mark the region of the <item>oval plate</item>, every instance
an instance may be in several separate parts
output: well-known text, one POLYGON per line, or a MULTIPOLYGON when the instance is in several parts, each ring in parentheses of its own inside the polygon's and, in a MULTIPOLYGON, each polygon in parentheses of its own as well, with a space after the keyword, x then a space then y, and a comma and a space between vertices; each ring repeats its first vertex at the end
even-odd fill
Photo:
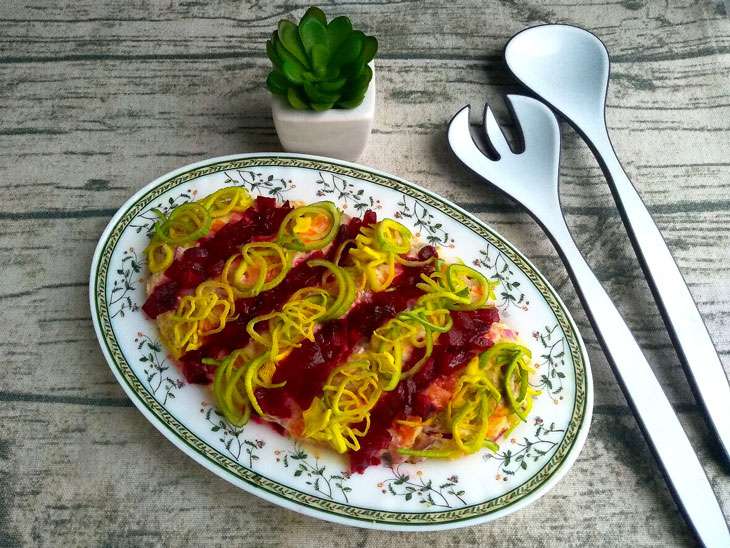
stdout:
POLYGON ((547 492, 571 466, 585 441, 592 411, 592 383, 587 354, 572 318, 548 282, 512 245, 476 218, 443 198, 415 185, 375 170, 329 159, 287 154, 251 154, 213 159, 187 166, 157 179, 135 194, 114 216, 99 241, 91 268, 90 297, 93 322, 105 357, 124 390, 147 419, 186 454, 216 474, 248 492, 287 508, 326 520, 363 527, 397 530, 432 530, 464 526, 495 519, 519 509, 547 492), (209 387, 185 384, 183 375, 171 364, 154 325, 139 308, 145 300, 145 250, 156 217, 151 208, 164 210, 232 185, 244 187, 253 195, 271 196, 280 200, 333 201, 349 215, 362 215, 367 208, 400 221, 426 242, 440 247, 443 257, 462 260, 501 282, 497 289, 499 313, 531 348, 538 368, 530 383, 541 392, 527 421, 515 429, 496 454, 486 450, 455 460, 371 467, 362 474, 349 475, 347 459, 326 448, 302 445, 279 435, 265 425, 250 423, 243 428, 234 428, 221 417, 209 387))

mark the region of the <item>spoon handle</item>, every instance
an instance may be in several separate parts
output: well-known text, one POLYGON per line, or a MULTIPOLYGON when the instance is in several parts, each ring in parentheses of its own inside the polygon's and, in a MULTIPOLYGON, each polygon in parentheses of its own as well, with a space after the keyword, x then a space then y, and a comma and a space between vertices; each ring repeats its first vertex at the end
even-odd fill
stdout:
POLYGON ((554 219, 552 223, 543 224, 564 261, 596 334, 627 400, 632 408, 644 435, 658 462, 669 487, 680 509, 699 540, 706 546, 730 546, 730 534, 721 509, 703 469, 672 407, 641 350, 619 312, 579 251, 564 222, 554 219))
POLYGON ((633 246, 676 350, 707 423, 714 432, 725 456, 726 465, 730 466, 730 387, 721 362, 706 327, 688 288, 660 232, 643 202, 624 171, 610 142, 606 132, 590 142, 607 179, 633 246))

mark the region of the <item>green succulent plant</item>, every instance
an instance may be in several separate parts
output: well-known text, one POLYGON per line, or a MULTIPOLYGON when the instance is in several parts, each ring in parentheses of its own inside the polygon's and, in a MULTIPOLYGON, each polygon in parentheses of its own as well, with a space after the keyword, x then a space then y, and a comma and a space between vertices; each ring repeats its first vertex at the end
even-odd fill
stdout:
POLYGON ((352 28, 351 21, 345 16, 336 17, 328 23, 325 15, 320 8, 310 7, 298 25, 288 19, 279 21, 278 28, 266 43, 267 54, 274 67, 267 79, 267 87, 272 93, 283 96, 293 108, 321 111, 333 108, 353 109, 361 104, 373 75, 372 69, 367 65, 377 54, 378 44, 376 39, 352 28))

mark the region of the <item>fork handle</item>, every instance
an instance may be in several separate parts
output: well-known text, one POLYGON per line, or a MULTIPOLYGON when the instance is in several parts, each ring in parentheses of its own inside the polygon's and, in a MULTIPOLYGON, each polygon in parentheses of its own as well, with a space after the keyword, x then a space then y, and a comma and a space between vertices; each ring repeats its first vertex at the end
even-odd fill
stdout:
POLYGON ((603 169, 631 241, 686 374, 696 399, 700 404, 706 422, 713 431, 723 451, 726 465, 730 467, 730 387, 721 362, 706 327, 687 286, 659 230, 646 207, 623 169, 610 142, 604 129, 589 139, 591 146, 603 169))
POLYGON ((730 534, 722 512, 704 471, 672 407, 641 350, 619 312, 581 254, 562 218, 548 226, 544 226, 564 261, 595 332, 627 400, 633 411, 677 503, 697 537, 705 546, 730 546, 730 534))

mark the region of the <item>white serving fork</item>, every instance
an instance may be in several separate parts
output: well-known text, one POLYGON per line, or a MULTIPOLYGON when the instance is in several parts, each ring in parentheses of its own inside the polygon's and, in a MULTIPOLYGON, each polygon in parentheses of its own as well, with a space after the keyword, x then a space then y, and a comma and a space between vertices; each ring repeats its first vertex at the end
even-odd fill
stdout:
POLYGON ((489 146, 499 159, 489 159, 474 143, 470 130, 468 105, 455 115, 448 128, 448 139, 453 152, 467 167, 524 206, 546 232, 563 260, 603 350, 649 444, 679 507, 699 540, 707 546, 730 546, 730 533, 707 477, 672 407, 641 350, 622 317, 578 249, 565 223, 558 192, 561 140, 558 122, 551 110, 540 101, 524 96, 510 95, 505 98, 523 137, 524 152, 514 153, 507 142, 490 108, 485 107, 484 126, 489 146))

